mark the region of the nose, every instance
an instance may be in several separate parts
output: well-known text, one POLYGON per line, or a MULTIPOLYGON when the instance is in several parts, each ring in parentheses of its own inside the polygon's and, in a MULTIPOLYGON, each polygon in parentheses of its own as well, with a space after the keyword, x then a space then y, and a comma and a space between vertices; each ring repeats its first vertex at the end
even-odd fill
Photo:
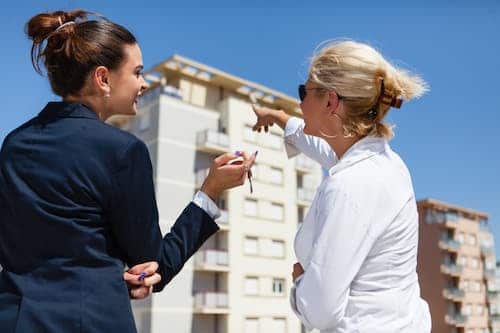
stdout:
POLYGON ((147 90, 145 89, 149 88, 150 84, 143 78, 145 77, 142 77, 141 90, 142 91, 147 90))

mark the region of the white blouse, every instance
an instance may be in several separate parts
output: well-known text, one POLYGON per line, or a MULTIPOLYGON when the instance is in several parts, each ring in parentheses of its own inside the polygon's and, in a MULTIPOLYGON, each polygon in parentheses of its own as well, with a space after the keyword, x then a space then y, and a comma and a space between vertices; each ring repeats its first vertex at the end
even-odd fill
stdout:
POLYGON ((317 328, 322 332, 397 333, 427 333, 431 331, 431 320, 428 305, 421 297, 417 274, 418 216, 411 177, 404 163, 396 153, 392 151, 385 139, 373 137, 366 137, 356 143, 338 160, 329 145, 323 139, 303 134, 304 122, 297 118, 290 118, 285 129, 285 140, 288 156, 291 157, 301 152, 319 162, 328 172, 318 189, 295 239, 295 250, 297 258, 305 272, 297 280, 291 292, 291 303, 293 309, 307 329, 317 328))

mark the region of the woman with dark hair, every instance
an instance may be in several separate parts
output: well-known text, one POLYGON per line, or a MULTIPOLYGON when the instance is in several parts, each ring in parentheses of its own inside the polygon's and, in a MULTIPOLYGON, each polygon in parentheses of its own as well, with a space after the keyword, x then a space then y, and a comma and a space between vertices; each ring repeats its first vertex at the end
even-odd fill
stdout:
POLYGON ((147 85, 142 76, 142 55, 136 39, 126 28, 104 19, 88 20, 88 11, 40 13, 29 20, 26 31, 33 41, 32 60, 36 70, 41 73, 40 62, 45 67, 53 92, 62 97, 62 102, 51 102, 35 117, 10 133, 4 141, 0 154, 0 263, 4 270, 0 274, 0 332, 136 332, 129 298, 142 298, 150 294, 153 287, 159 292, 178 272, 204 241, 219 229, 214 220, 220 212, 214 202, 222 191, 242 184, 254 160, 243 152, 244 162, 238 165, 226 165, 235 155, 227 153, 216 158, 201 189, 183 211, 169 233, 163 239, 159 229, 150 158, 145 144, 134 136, 103 122, 113 115, 134 115, 137 110, 137 100, 147 85), (133 268, 125 276, 129 286, 124 282, 124 263, 133 268))

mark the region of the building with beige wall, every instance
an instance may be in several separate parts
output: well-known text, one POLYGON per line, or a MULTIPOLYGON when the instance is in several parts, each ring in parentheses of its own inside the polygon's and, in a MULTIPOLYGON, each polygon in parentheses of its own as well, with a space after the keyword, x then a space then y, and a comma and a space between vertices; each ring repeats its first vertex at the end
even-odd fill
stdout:
POLYGON ((498 317, 500 313, 497 296, 499 288, 493 236, 488 227, 488 214, 430 199, 418 201, 420 224, 418 264, 418 272, 421 286, 422 296, 429 304, 432 316, 432 333, 473 333, 500 332, 500 323, 498 317))
POLYGON ((321 167, 302 155, 289 160, 284 152, 282 130, 274 126, 269 133, 255 133, 251 128, 256 120, 250 105, 249 94, 254 94, 261 104, 286 110, 289 114, 301 116, 297 100, 281 93, 180 56, 174 56, 154 67, 146 76, 152 85, 141 100, 138 115, 132 118, 118 117, 110 121, 116 125, 135 134, 147 143, 153 164, 157 199, 162 233, 166 232, 203 182, 213 158, 221 153, 239 150, 250 152, 259 151, 254 171, 254 193, 249 193, 249 185, 228 191, 221 198, 218 205, 224 210, 217 222, 222 227, 185 266, 181 272, 162 292, 144 301, 132 302, 139 333, 175 332, 180 333, 233 333, 248 332, 299 333, 302 329, 288 302, 292 267, 295 260, 293 241, 298 224, 302 220, 322 176, 321 167))

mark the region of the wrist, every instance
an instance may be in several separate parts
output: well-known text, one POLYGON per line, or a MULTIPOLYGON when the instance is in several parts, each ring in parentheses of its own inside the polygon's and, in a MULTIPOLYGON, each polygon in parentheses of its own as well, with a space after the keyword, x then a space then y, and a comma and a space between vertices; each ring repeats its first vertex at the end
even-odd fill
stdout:
POLYGON ((205 182, 200 189, 200 191, 204 192, 207 196, 209 196, 212 201, 216 202, 220 194, 220 191, 211 186, 205 182))

